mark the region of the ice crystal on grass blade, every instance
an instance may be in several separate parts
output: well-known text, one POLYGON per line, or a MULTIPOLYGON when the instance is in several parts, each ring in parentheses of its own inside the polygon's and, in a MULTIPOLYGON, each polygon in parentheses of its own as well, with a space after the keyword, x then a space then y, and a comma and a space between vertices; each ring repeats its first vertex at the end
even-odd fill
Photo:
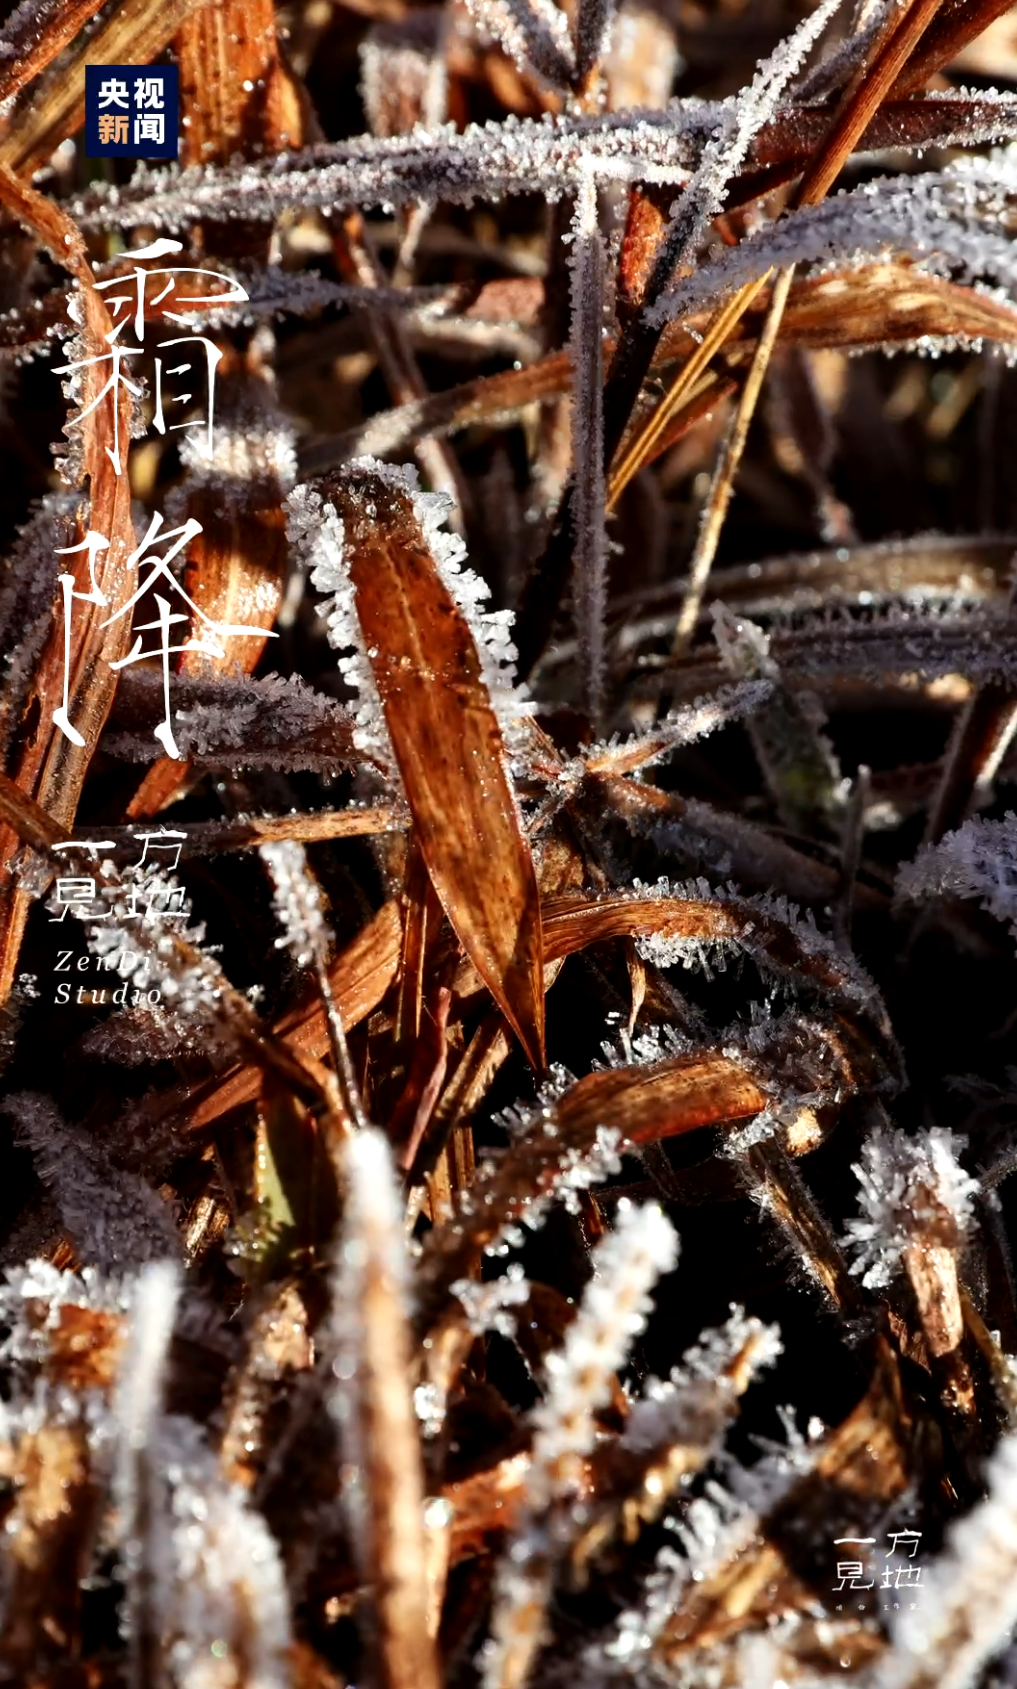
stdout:
MULTIPOLYGON (((394 468, 365 457, 348 465, 351 478, 360 473, 376 476, 383 484, 409 495, 423 536, 441 578, 462 613, 475 640, 482 676, 498 719, 511 744, 516 722, 529 713, 525 691, 516 685, 514 671, 516 653, 510 637, 511 612, 482 609, 490 593, 485 581, 465 565, 466 548, 459 536, 444 530, 451 508, 447 495, 421 492, 415 467, 394 468)), ((344 540, 343 524, 334 507, 314 486, 301 485, 289 496, 290 538, 296 552, 312 570, 311 584, 328 598, 320 610, 326 619, 330 644, 347 653, 338 660, 341 673, 358 694, 356 743, 362 751, 381 758, 390 767, 394 760, 384 716, 357 616, 355 592, 343 554, 344 540)))
POLYGON ((283 936, 276 941, 278 946, 288 948, 299 966, 307 966, 315 960, 323 960, 327 952, 329 937, 319 888, 307 871, 306 854, 302 846, 293 841, 281 841, 260 846, 260 854, 272 877, 274 890, 273 898, 276 914, 283 928, 283 936))
POLYGON ((1005 190, 984 160, 969 160, 962 171, 878 180, 839 194, 817 206, 796 210, 776 223, 764 226, 733 249, 722 250, 693 275, 682 279, 647 312, 658 326, 766 273, 771 267, 799 264, 827 267, 848 265, 893 253, 910 255, 934 272, 1000 286, 1012 300, 1017 284, 1017 265, 1013 242, 1000 226, 1008 204, 1005 190))
POLYGON ((530 1287, 520 1263, 512 1263, 501 1277, 485 1282, 469 1279, 458 1280, 450 1286, 452 1294, 462 1303, 470 1330, 478 1336, 490 1330, 510 1339, 515 1333, 516 1316, 512 1311, 526 1304, 530 1296, 530 1287))
POLYGON ((151 1260, 176 1257, 181 1249, 170 1208, 139 1175, 117 1167, 103 1148, 101 1140, 64 1121, 52 1100, 34 1093, 18 1093, 3 1099, 3 1111, 14 1119, 16 1140, 30 1148, 40 1180, 52 1191, 82 1263, 107 1271, 151 1260))
POLYGON ((467 0, 468 9, 482 34, 499 45, 520 71, 536 73, 553 87, 568 87, 574 72, 574 60, 565 13, 551 0, 467 0))
POLYGON ((978 898, 982 906, 997 918, 1009 923, 1011 932, 1017 937, 1017 815, 1010 811, 1002 820, 971 819, 937 843, 923 848, 913 862, 904 865, 898 874, 897 891, 902 898, 917 899, 933 896, 978 898))
POLYGON ((892 1620, 893 1648, 874 1673, 873 1689, 973 1689, 985 1664, 1003 1647, 1017 1624, 1017 1436, 1003 1438, 987 1468, 987 1497, 951 1529, 945 1551, 932 1567, 920 1602, 912 1609, 902 1607, 892 1620))
POLYGON ((153 1545, 158 1567, 153 1593, 160 1629, 158 1648, 169 1669, 166 1675, 178 1689, 291 1689, 289 1596, 278 1548, 263 1518, 250 1507, 246 1491, 223 1480, 218 1459, 199 1426, 184 1417, 168 1416, 163 1419, 153 1448, 165 1488, 157 1523, 161 1540, 153 1545))
POLYGON ((619 1206, 614 1227, 594 1252, 592 1274, 587 1284, 579 1312, 567 1331, 564 1346, 547 1358, 545 1398, 533 1412, 533 1463, 528 1484, 528 1502, 535 1512, 544 1511, 556 1498, 566 1495, 577 1480, 577 1461, 591 1447, 595 1432, 594 1412, 606 1401, 612 1376, 624 1362, 634 1338, 643 1328, 652 1305, 650 1292, 659 1277, 673 1270, 678 1254, 678 1238, 669 1220, 655 1204, 639 1207, 625 1202, 619 1206))
POLYGON ((330 1405, 339 1425, 345 1477, 344 1489, 353 1548, 373 1591, 383 1681, 417 1683, 421 1689, 438 1689, 438 1665, 427 1623, 427 1582, 423 1476, 417 1422, 409 1375, 408 1262, 391 1154, 383 1135, 369 1126, 352 1135, 345 1146, 346 1199, 334 1283, 335 1384, 330 1405))
MULTIPOLYGON (((327 775, 354 761, 353 724, 349 710, 294 676, 269 675, 262 677, 199 679, 171 676, 170 691, 175 738, 185 757, 206 769, 230 771, 240 768, 280 771, 312 770, 327 775)), ((113 716, 119 729, 104 736, 103 748, 113 756, 138 761, 151 757, 151 734, 147 724, 156 722, 163 702, 160 677, 135 670, 122 673, 113 716), (145 719, 146 731, 133 727, 139 716, 145 719)))
POLYGON ((980 1186, 964 1171, 958 1158, 967 1141, 946 1128, 934 1128, 911 1137, 899 1130, 879 1128, 864 1143, 861 1162, 853 1167, 859 1181, 861 1216, 848 1222, 847 1235, 855 1257, 852 1271, 862 1275, 863 1284, 874 1287, 887 1286, 901 1269, 906 1251, 942 1247, 955 1251, 962 1246, 973 1220, 972 1201, 980 1186))
POLYGON ((575 543, 574 567, 577 626, 583 661, 587 704, 592 720, 599 721, 603 709, 604 629, 608 543, 605 528, 606 519, 603 451, 603 346, 605 251, 599 226, 596 175, 589 166, 581 174, 571 232, 571 347, 574 387, 571 417, 575 543))
POLYGON ((741 169, 755 136, 775 111, 780 97, 842 1, 823 0, 769 58, 761 62, 751 85, 726 107, 721 123, 707 143, 691 180, 671 209, 671 223, 664 242, 671 268, 688 265, 712 218, 718 212, 730 179, 741 169))
POLYGON ((143 1268, 135 1283, 129 1327, 113 1408, 120 1436, 113 1484, 118 1539, 127 1587, 125 1625, 137 1684, 164 1683, 183 1689, 286 1689, 291 1682, 287 1659, 290 1642, 289 1602, 277 1548, 263 1520, 249 1506, 245 1492, 225 1482, 203 1429, 191 1420, 164 1412, 167 1365, 179 1291, 178 1276, 168 1263, 143 1268))
POLYGON ((608 1398, 612 1378, 625 1359, 634 1337, 644 1328, 653 1283, 675 1265, 679 1242, 671 1224, 656 1206, 638 1208, 623 1202, 617 1211, 616 1228, 597 1248, 581 1307, 567 1331, 564 1346, 547 1358, 545 1398, 532 1413, 534 1435, 531 1462, 526 1482, 524 1514, 498 1568, 490 1638, 481 1657, 486 1689, 520 1689, 547 1634, 546 1612, 552 1584, 554 1563, 568 1545, 578 1523, 567 1507, 578 1487, 581 1461, 593 1446, 596 1432, 595 1414, 608 1398))

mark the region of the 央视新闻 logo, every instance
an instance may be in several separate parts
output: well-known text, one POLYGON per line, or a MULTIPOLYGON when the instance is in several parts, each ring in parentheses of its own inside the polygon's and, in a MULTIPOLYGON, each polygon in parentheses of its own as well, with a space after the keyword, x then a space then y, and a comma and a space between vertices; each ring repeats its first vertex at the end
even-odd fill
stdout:
POLYGON ((178 157, 178 67, 174 65, 153 66, 86 65, 86 154, 89 158, 118 157, 146 159, 178 157))

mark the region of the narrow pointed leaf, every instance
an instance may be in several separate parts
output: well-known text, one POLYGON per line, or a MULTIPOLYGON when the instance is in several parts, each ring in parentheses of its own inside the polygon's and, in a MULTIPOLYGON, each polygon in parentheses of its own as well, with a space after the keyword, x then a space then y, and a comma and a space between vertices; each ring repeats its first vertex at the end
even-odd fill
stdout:
POLYGON ((544 1016, 540 908, 534 865, 509 784, 500 729, 484 682, 475 640, 435 563, 410 493, 360 470, 354 478, 339 480, 330 492, 343 519, 358 619, 424 859, 443 907, 466 952, 537 1069, 544 1067, 544 1016))

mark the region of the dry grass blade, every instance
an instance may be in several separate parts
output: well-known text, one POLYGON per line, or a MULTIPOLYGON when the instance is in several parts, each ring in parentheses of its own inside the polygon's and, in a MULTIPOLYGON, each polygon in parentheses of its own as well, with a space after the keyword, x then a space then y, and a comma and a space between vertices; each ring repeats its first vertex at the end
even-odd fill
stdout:
MULTIPOLYGON (((92 600, 80 604, 65 635, 62 592, 53 606, 52 628, 34 674, 30 714, 35 714, 35 727, 22 736, 18 755, 10 770, 15 782, 65 827, 72 822, 89 763, 112 704, 117 677, 109 665, 127 652, 130 634, 128 619, 111 620, 129 598, 131 580, 124 565, 135 544, 128 479, 116 474, 106 450, 109 439, 129 437, 130 398, 125 388, 102 395, 102 363, 83 371, 81 410, 96 404, 83 429, 80 479, 88 485, 88 507, 78 516, 79 535, 91 530, 105 537, 109 545, 96 556, 84 548, 69 560, 74 592, 92 600), (54 710, 64 706, 78 737, 74 741, 55 726, 54 710), (104 602, 96 603, 96 587, 104 602)), ((95 291, 80 231, 54 203, 21 183, 0 164, 0 201, 75 277, 81 290, 85 340, 91 356, 101 355, 112 323, 101 295, 95 291)), ((10 993, 28 909, 26 895, 9 878, 0 890, 0 1002, 10 993)), ((0 859, 5 861, 11 847, 10 835, 0 843, 0 859)))
POLYGON ((706 1127, 752 1118, 766 1107, 767 1098, 757 1079, 738 1063, 726 1057, 709 1055, 678 1058, 643 1068, 619 1068, 589 1075, 577 1083, 558 1106, 559 1118, 572 1141, 592 1140, 600 1123, 616 1127, 627 1142, 638 1144, 661 1140, 706 1127))
POLYGON ((33 41, 31 24, 26 23, 25 36, 19 39, 17 32, 13 41, 8 38, 8 45, 13 49, 20 45, 21 51, 13 50, 0 73, 0 100, 7 103, 51 64, 56 57, 92 19, 101 8, 101 0, 59 0, 49 10, 49 15, 45 16, 42 30, 33 41))
POLYGON ((346 1462, 358 1468, 355 1514, 351 1521, 355 1549, 369 1581, 377 1629, 378 1681, 390 1689, 439 1689, 441 1678, 434 1643, 427 1624, 428 1588, 423 1476, 416 1418, 410 1388, 410 1344, 406 1322, 404 1246, 394 1176, 387 1144, 381 1134, 368 1128, 350 1140, 345 1156, 346 1198, 334 1289, 338 1385, 334 1401, 346 1462))
POLYGON ((251 4, 228 0, 224 4, 204 5, 185 19, 175 42, 181 77, 181 97, 189 119, 186 135, 186 161, 195 163, 228 162, 237 151, 249 156, 263 150, 276 151, 301 145, 304 125, 298 95, 280 60, 276 38, 275 9, 270 0, 256 0, 251 4))
POLYGON ((122 0, 92 35, 81 34, 72 54, 57 75, 44 86, 35 102, 21 114, 0 142, 0 163, 19 174, 28 174, 43 165, 61 142, 84 122, 84 64, 147 64, 167 45, 184 20, 204 4, 204 0, 122 0))
POLYGON ((535 870, 507 777, 501 733, 484 683, 475 641, 437 567, 410 493, 365 470, 327 487, 344 523, 357 614, 423 858, 446 913, 466 951, 538 1070, 544 1067, 544 1011, 540 914, 535 870))
POLYGON ((855 1410, 818 1449, 814 1465, 759 1522, 758 1532, 744 1545, 735 1530, 732 1551, 715 1570, 690 1585, 665 1624, 654 1651, 664 1669, 674 1669, 680 1661, 744 1629, 764 1626, 768 1612, 787 1613, 807 1606, 813 1598, 809 1582, 798 1576, 796 1542, 819 1520, 828 1561, 835 1557, 834 1538, 868 1534, 879 1525, 886 1509, 901 1495, 911 1478, 913 1429, 903 1397, 897 1365, 891 1352, 884 1345, 873 1386, 855 1410))
POLYGON ((702 598, 717 549, 734 486, 734 479, 746 445, 748 434, 776 342, 782 326, 785 309, 794 279, 794 268, 788 268, 777 277, 772 290, 767 314, 714 475, 705 506, 695 547, 688 571, 688 592, 676 626, 675 645, 677 650, 684 649, 697 621, 702 598))
MULTIPOLYGON (((333 998, 347 1031, 360 1024, 379 1004, 397 976, 401 951, 401 925, 398 906, 390 901, 374 917, 332 963, 328 977, 333 998)), ((223 1117, 257 1099, 262 1081, 257 1067, 246 1066, 201 1086, 164 1093, 157 1104, 156 1118, 181 1116, 192 1131, 207 1128, 223 1117)), ((276 1022, 272 1032, 298 1058, 309 1057, 319 1062, 329 1054, 329 1034, 325 1011, 317 993, 304 999, 276 1022)))
POLYGON ((748 284, 716 312, 707 330, 659 405, 631 441, 624 444, 617 459, 612 462, 608 485, 608 509, 613 510, 625 488, 643 464, 651 459, 655 449, 678 410, 712 359, 725 345, 739 322, 751 306, 769 278, 768 273, 755 282, 748 284))
POLYGON ((777 971, 787 969, 811 983, 851 1013, 862 1013, 887 1030, 885 1013, 857 965, 822 940, 814 927, 759 904, 726 895, 670 896, 658 891, 657 895, 605 896, 599 899, 563 898, 549 900, 544 909, 544 942, 547 959, 568 955, 593 944, 620 937, 657 936, 663 949, 673 944, 676 961, 683 944, 743 946, 763 963, 777 971))

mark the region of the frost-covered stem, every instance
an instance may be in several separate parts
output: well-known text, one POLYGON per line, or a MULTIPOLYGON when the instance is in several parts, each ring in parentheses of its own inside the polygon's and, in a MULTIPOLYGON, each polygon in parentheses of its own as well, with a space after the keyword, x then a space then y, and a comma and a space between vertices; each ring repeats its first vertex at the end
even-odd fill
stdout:
POLYGON ((364 1109, 357 1077, 350 1054, 341 1012, 334 996, 326 964, 316 957, 314 967, 317 984, 324 1006, 330 1049, 346 1113, 358 1129, 364 1129, 369 1123, 364 1109))
POLYGON ((1005 1643, 1017 1622, 1017 1434, 1002 1439, 989 1465, 987 1497, 953 1528, 945 1550, 933 1567, 919 1605, 913 1610, 903 1608, 893 1621, 893 1647, 882 1659, 873 1678, 873 1689, 968 1689, 981 1679, 981 1669, 1005 1643))
MULTIPOLYGON (((391 399, 399 407, 425 398, 428 388, 399 311, 372 304, 359 309, 372 340, 391 399)), ((443 439, 418 440, 414 453, 435 491, 446 494, 450 501, 450 525, 458 532, 462 531, 466 486, 452 448, 443 439)), ((384 285, 387 278, 369 246, 364 221, 359 211, 335 221, 334 244, 341 272, 351 271, 362 284, 375 290, 384 285)))
POLYGON ((809 1279, 817 1285, 843 1319, 858 1319, 864 1311, 865 1304, 832 1231, 794 1164, 775 1137, 771 1136, 750 1146, 745 1155, 745 1163, 755 1199, 780 1228, 791 1244, 809 1279))
POLYGON ((578 0, 575 10, 573 33, 576 84, 582 86, 596 69, 605 49, 614 12, 614 0, 578 0))
POLYGON ((733 490, 734 480, 744 452, 749 430, 781 325, 795 270, 792 264, 781 271, 774 284, 764 326, 712 479, 688 573, 686 593, 676 624, 674 646, 677 653, 683 652, 696 626, 704 592, 716 553, 733 490))
MULTIPOLYGON (((339 1010, 334 998, 328 974, 328 935, 319 887, 309 867, 304 846, 295 840, 281 840, 261 846, 259 852, 272 878, 276 914, 283 928, 283 936, 276 943, 289 949, 299 966, 311 965, 323 1003, 330 1046, 346 1118, 360 1128, 367 1124, 339 1010)), ((336 1113, 336 1124, 341 1132, 346 1128, 346 1120, 336 1113)))
POLYGON ((626 1357, 634 1335, 642 1329, 650 1304, 650 1290, 660 1275, 671 1270, 677 1257, 678 1238, 663 1212, 653 1204, 637 1209, 623 1201, 618 1208, 616 1227, 598 1246, 580 1310, 568 1329, 562 1349, 548 1357, 546 1395, 533 1414, 534 1438, 521 1519, 496 1574, 491 1636, 482 1656, 485 1689, 520 1689, 527 1680, 546 1635, 546 1614, 556 1560, 574 1539, 578 1526, 575 1509, 569 1506, 581 1484, 582 1463, 596 1440, 596 1412, 609 1398, 612 1378, 626 1357))
POLYGON ((977 1442, 977 1412, 972 1378, 964 1350, 964 1318, 956 1263, 973 1224, 973 1201, 980 1188, 959 1163, 965 1140, 944 1129, 933 1128, 913 1136, 883 1126, 871 1134, 864 1147, 862 1161, 854 1168, 860 1183, 860 1217, 848 1224, 848 1235, 857 1256, 852 1271, 864 1273, 863 1283, 876 1287, 888 1286, 903 1269, 911 1285, 934 1376, 961 1454, 971 1470, 977 1442))
POLYGON ((389 1147, 381 1132, 368 1128, 351 1136, 345 1147, 346 1203, 335 1278, 336 1386, 331 1405, 340 1427, 352 1545, 371 1584, 377 1633, 378 1683, 385 1689, 440 1689, 440 1671, 428 1620, 429 1581, 421 1451, 411 1389, 411 1362, 407 1315, 407 1265, 402 1218, 389 1147))
MULTIPOLYGON (((641 313, 630 323, 612 363, 610 413, 606 442, 608 458, 615 454, 659 340, 659 327, 655 325, 654 309, 676 275, 692 264, 710 221, 722 205, 728 183, 741 167, 755 136, 776 110, 781 95, 842 1, 822 0, 759 67, 752 84, 740 97, 734 126, 725 125, 707 142, 695 172, 672 207, 670 221, 659 244, 641 313)), ((717 310, 702 342, 645 428, 641 429, 612 476, 612 503, 644 460, 717 344, 722 344, 753 302, 763 283, 761 278, 746 286, 717 310)))
POLYGON ((364 1127, 367 1122, 346 1040, 341 1014, 335 1001, 328 974, 328 935, 319 887, 310 869, 304 846, 293 839, 261 845, 260 854, 272 877, 276 914, 283 928, 283 936, 276 944, 289 948, 298 964, 312 967, 323 1003, 332 1057, 346 1114, 357 1127, 364 1127))
POLYGON ((603 317, 605 262, 603 239, 599 229, 597 184, 591 167, 581 171, 577 196, 571 260, 571 356, 573 369, 572 442, 574 485, 572 512, 575 540, 573 571, 577 627, 581 656, 585 703, 592 722, 599 728, 603 711, 604 654, 607 560, 603 442, 603 317))
POLYGON ((113 1414, 119 1433, 113 1491, 117 1514, 117 1528, 127 1588, 126 1609, 133 1689, 153 1689, 165 1676, 160 1668, 158 1624, 152 1609, 154 1575, 151 1558, 158 1550, 159 1519, 156 1491, 162 1475, 154 1469, 151 1446, 162 1407, 165 1370, 180 1287, 179 1272, 173 1263, 157 1262, 144 1267, 137 1279, 129 1331, 113 1402, 113 1414))
POLYGON ((962 1452, 971 1460, 977 1443, 978 1419, 973 1380, 963 1347, 964 1322, 955 1250, 947 1245, 927 1245, 917 1242, 903 1250, 903 1263, 914 1294, 933 1372, 943 1405, 962 1452))
POLYGON ((734 616, 719 602, 712 607, 714 634, 726 669, 740 677, 766 677, 773 683, 770 695, 745 723, 759 766, 783 822, 797 831, 810 832, 826 824, 839 809, 843 799, 839 766, 831 745, 820 731, 821 714, 814 702, 801 696, 783 684, 780 668, 770 653, 770 637, 746 617, 734 616))

